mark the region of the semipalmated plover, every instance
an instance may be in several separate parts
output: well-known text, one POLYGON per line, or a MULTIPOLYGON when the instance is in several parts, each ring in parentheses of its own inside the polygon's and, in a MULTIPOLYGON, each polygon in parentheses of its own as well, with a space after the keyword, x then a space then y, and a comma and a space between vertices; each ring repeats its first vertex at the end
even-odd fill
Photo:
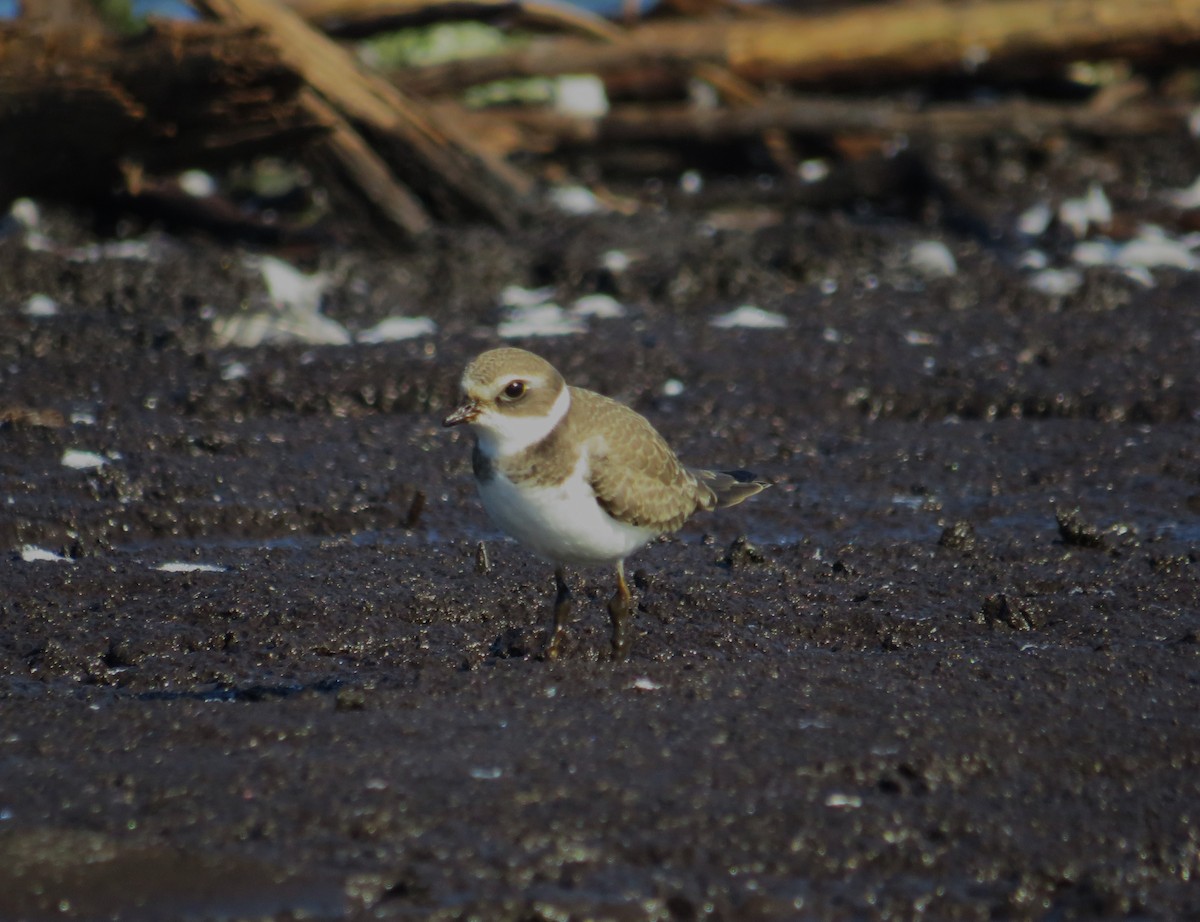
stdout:
POLYGON ((697 511, 735 505, 770 485, 747 471, 723 472, 686 468, 650 423, 632 409, 589 390, 568 386, 555 367, 530 351, 502 347, 483 353, 468 365, 461 379, 462 404, 444 420, 445 427, 468 423, 476 438, 472 464, 483 504, 496 524, 538 555, 554 564, 557 592, 546 656, 553 660, 559 653, 572 598, 563 569, 567 565, 616 565, 617 589, 608 605, 612 626, 612 658, 625 659, 630 646, 631 597, 622 570, 625 558, 653 538, 676 530, 697 511))

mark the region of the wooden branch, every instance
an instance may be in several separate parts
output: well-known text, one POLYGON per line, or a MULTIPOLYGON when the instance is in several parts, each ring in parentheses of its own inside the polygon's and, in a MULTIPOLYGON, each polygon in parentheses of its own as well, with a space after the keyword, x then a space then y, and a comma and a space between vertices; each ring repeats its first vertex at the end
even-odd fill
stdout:
POLYGON ((327 144, 334 161, 348 174, 349 184, 360 191, 376 212, 389 224, 402 229, 409 236, 419 236, 431 228, 432 222, 424 207, 406 188, 395 180, 387 164, 341 116, 318 95, 310 89, 306 89, 302 96, 305 109, 333 128, 327 144))
POLYGON ((402 77, 404 85, 430 95, 511 76, 548 76, 569 73, 601 73, 658 65, 683 69, 698 62, 723 65, 744 79, 785 81, 805 85, 845 82, 879 86, 900 77, 967 72, 981 67, 1016 64, 1033 60, 1071 60, 1104 56, 1157 57, 1166 49, 1200 44, 1200 0, 982 0, 972 3, 913 3, 858 6, 823 15, 781 15, 765 20, 647 22, 629 30, 626 41, 619 44, 598 44, 575 38, 541 39, 515 52, 413 70, 402 77))
POLYGON ((1136 137, 1184 129, 1191 106, 1182 102, 1149 102, 1141 98, 1119 108, 1012 100, 994 105, 939 105, 920 110, 908 109, 893 100, 858 101, 832 97, 807 96, 785 100, 771 100, 740 108, 702 109, 686 106, 621 106, 596 119, 530 109, 491 110, 489 117, 517 126, 526 136, 525 147, 547 153, 562 146, 599 146, 608 143, 646 142, 673 143, 692 142, 707 143, 749 139, 771 129, 818 137, 871 136, 883 139, 903 135, 916 139, 961 141, 1001 134, 1038 141, 1054 134, 1068 133, 1099 138, 1136 137))
POLYGON ((670 140, 722 141, 753 136, 769 128, 813 136, 867 135, 894 136, 961 141, 993 135, 1009 135, 1035 140, 1063 132, 1100 137, 1132 137, 1172 130, 1184 130, 1188 107, 1180 104, 1139 104, 1103 112, 1084 105, 1047 103, 1012 100, 994 105, 940 105, 921 110, 908 110, 892 101, 859 102, 845 99, 807 97, 799 100, 765 102, 750 108, 709 111, 682 108, 649 110, 630 107, 615 111, 601 121, 595 141, 670 140))
POLYGON ((768 28, 737 28, 728 36, 723 50, 732 69, 752 79, 821 80, 843 77, 852 79, 865 70, 880 77, 968 71, 987 64, 1042 58, 1079 58, 1160 53, 1164 46, 1200 41, 1200 2, 1193 0, 1041 0, 990 0, 971 4, 928 3, 855 8, 814 20, 772 23, 768 28))
MULTIPOLYGON (((291 11, 270 0, 200 0, 206 10, 224 21, 261 27, 285 61, 298 72, 319 96, 347 120, 339 132, 346 140, 345 130, 364 132, 363 144, 374 148, 393 169, 403 170, 406 184, 427 193, 445 215, 454 216, 465 212, 481 214, 503 226, 511 226, 518 216, 520 200, 531 187, 529 178, 475 144, 469 134, 450 120, 436 116, 382 78, 365 69, 352 54, 313 29, 291 11)), ((344 157, 360 145, 355 142, 340 148, 344 157)), ((351 173, 364 167, 346 162, 351 173)))
POLYGON ((601 17, 578 7, 554 0, 285 0, 287 6, 307 21, 333 34, 361 36, 400 26, 454 19, 482 19, 502 15, 512 17, 525 24, 552 28, 605 40, 613 40, 621 34, 621 30, 601 17))

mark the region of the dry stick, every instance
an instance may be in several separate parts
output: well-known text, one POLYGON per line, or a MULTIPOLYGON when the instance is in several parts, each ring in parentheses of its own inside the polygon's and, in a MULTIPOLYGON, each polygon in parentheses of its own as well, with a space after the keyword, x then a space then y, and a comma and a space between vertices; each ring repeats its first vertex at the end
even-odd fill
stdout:
POLYGON ((600 118, 573 117, 557 113, 512 109, 494 112, 495 118, 516 123, 524 131, 541 139, 545 151, 564 144, 593 145, 607 142, 726 141, 756 136, 768 128, 819 136, 851 134, 961 140, 1007 134, 1036 140, 1055 133, 1070 132, 1098 137, 1136 137, 1175 129, 1183 131, 1190 107, 1182 103, 1151 103, 1141 99, 1115 110, 1080 104, 1031 103, 1019 99, 987 107, 944 105, 917 111, 906 110, 892 102, 861 102, 825 97, 806 97, 764 102, 753 107, 725 110, 703 110, 680 106, 623 106, 600 118))
POLYGON ((612 40, 619 38, 621 30, 601 17, 585 10, 552 0, 409 0, 284 0, 286 5, 306 20, 330 32, 352 32, 359 35, 394 27, 397 22, 427 22, 450 19, 476 19, 500 13, 516 14, 523 22, 571 31, 601 39, 612 40))
MULTIPOLYGON (((724 67, 697 62, 692 69, 693 75, 697 78, 708 82, 718 90, 729 108, 739 111, 752 108, 762 103, 763 97, 759 88, 739 77, 724 67)), ((778 172, 785 177, 795 176, 797 167, 797 157, 790 138, 776 126, 766 125, 757 133, 778 172)))
MULTIPOLYGON (((398 155, 389 159, 394 166, 398 160, 451 212, 464 203, 502 226, 510 226, 516 221, 519 201, 531 187, 529 178, 478 146, 462 128, 433 115, 386 80, 363 68, 352 54, 312 28, 292 12, 269 0, 198 0, 210 13, 228 21, 255 25, 269 35, 286 62, 300 73, 312 88, 347 119, 346 130, 353 132, 350 119, 399 145, 398 155)), ((350 172, 373 168, 345 161, 350 172)), ((344 145, 338 154, 355 159, 350 147, 344 145)), ((420 233, 419 227, 404 227, 409 233, 420 233)))
MULTIPOLYGON (((534 2, 514 0, 471 0, 461 3, 444 0, 284 0, 298 14, 313 22, 339 24, 359 30, 365 25, 402 17, 430 19, 468 16, 496 10, 515 10, 526 19, 585 33, 604 42, 619 46, 629 42, 630 32, 588 12, 549 0, 534 2)), ((713 85, 729 105, 736 107, 753 105, 761 101, 761 90, 719 64, 682 62, 683 69, 713 85)), ((790 173, 794 165, 794 154, 786 137, 768 127, 761 134, 771 156, 783 173, 790 173)), ((714 0, 723 7, 729 0, 714 0)))
POLYGON ((840 79, 878 86, 898 77, 963 71, 979 65, 1042 59, 1067 59, 1111 55, 1135 57, 1200 42, 1200 0, 985 0, 969 4, 915 3, 862 6, 823 15, 781 15, 766 21, 649 22, 629 30, 622 44, 598 44, 575 38, 542 39, 514 52, 413 70, 405 79, 406 85, 430 95, 455 92, 473 84, 514 76, 543 76, 579 72, 601 73, 646 66, 686 67, 699 61, 724 65, 743 78, 814 84, 840 79))
POLYGON ((349 174, 355 185, 388 221, 415 236, 429 230, 431 221, 423 206, 405 187, 396 182, 386 163, 340 115, 309 87, 301 93, 301 100, 307 110, 332 130, 327 142, 337 160, 349 174))
POLYGON ((756 134, 769 125, 791 132, 826 135, 853 134, 905 135, 951 140, 975 138, 1005 133, 1035 139, 1063 131, 1110 137, 1134 136, 1176 128, 1183 130, 1188 107, 1172 104, 1153 106, 1143 103, 1110 111, 1096 111, 1085 105, 1031 103, 1020 100, 985 107, 944 105, 921 111, 907 111, 886 103, 807 99, 790 102, 769 102, 752 109, 700 113, 682 108, 670 111, 629 108, 614 112, 599 123, 596 140, 691 139, 720 140, 756 134))
MULTIPOLYGON (((399 19, 424 20, 477 17, 490 12, 511 11, 519 14, 524 20, 579 32, 601 41, 618 45, 628 41, 630 33, 585 10, 550 0, 387 0, 284 0, 288 7, 307 20, 329 28, 351 30, 360 34, 376 26, 382 28, 399 19)), ((695 76, 712 84, 731 106, 753 105, 762 99, 760 90, 721 66, 702 62, 688 68, 695 76)), ((770 154, 784 172, 790 171, 794 158, 787 140, 768 128, 762 134, 770 154)), ((746 15, 771 16, 775 14, 746 9, 746 15)), ((714 0, 720 6, 734 6, 726 0, 714 0)), ((735 10, 741 14, 744 9, 739 3, 735 10)))
POLYGON ((1031 57, 1092 56, 1141 50, 1156 53, 1165 44, 1181 44, 1200 40, 1200 0, 1016 0, 992 0, 969 4, 928 3, 857 8, 817 19, 770 23, 770 28, 733 28, 726 37, 722 51, 731 68, 745 75, 799 81, 858 76, 862 71, 891 75, 959 71, 990 62, 1031 57))

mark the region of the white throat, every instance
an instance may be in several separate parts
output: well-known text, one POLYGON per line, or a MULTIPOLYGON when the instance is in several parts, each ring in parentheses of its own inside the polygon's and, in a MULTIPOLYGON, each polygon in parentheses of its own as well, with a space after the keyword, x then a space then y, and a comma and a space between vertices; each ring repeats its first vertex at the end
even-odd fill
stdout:
POLYGON ((508 416, 492 411, 483 414, 476 419, 472 425, 477 437, 480 450, 488 457, 494 459, 516 454, 536 444, 548 436, 562 420, 570 408, 571 401, 569 388, 564 385, 547 414, 539 416, 508 416))

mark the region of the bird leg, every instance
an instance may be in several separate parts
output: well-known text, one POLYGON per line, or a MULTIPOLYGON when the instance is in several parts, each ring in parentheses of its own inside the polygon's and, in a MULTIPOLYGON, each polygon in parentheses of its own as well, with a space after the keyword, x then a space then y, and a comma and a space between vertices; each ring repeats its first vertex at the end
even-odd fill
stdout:
POLYGON ((631 595, 625 580, 622 561, 617 562, 617 589, 607 605, 612 624, 612 659, 617 662, 628 658, 630 647, 629 629, 632 619, 631 595))
POLYGON ((546 644, 545 657, 549 660, 554 660, 559 656, 562 640, 566 632, 566 624, 570 613, 572 601, 572 593, 566 581, 564 567, 556 567, 555 574, 557 592, 553 610, 553 625, 546 644))

